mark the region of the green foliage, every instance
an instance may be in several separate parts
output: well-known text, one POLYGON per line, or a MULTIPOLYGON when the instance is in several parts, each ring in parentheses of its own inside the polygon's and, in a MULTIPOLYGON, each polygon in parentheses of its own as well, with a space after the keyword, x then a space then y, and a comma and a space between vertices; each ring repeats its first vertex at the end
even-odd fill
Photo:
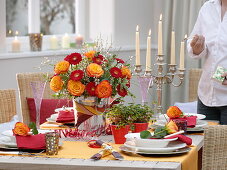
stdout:
POLYGON ((33 130, 32 131, 33 135, 39 134, 38 133, 38 129, 37 131, 36 124, 34 122, 30 122, 29 124, 29 128, 33 130))
POLYGON ((143 139, 156 138, 160 138, 158 139, 163 138, 164 138, 164 136, 168 135, 168 131, 167 131, 166 127, 163 127, 159 126, 154 130, 154 134, 150 134, 152 133, 149 131, 144 131, 140 132, 140 137, 143 139))
POLYGON ((132 116, 133 123, 145 123, 149 122, 150 118, 152 117, 154 112, 153 111, 150 107, 146 105, 136 104, 131 103, 128 107, 128 110, 131 112, 132 116))
POLYGON ((153 114, 153 112, 151 108, 145 105, 137 104, 130 103, 128 106, 121 104, 115 105, 111 108, 105 113, 106 117, 110 122, 110 123, 115 125, 122 126, 128 125, 134 123, 148 123, 153 114))

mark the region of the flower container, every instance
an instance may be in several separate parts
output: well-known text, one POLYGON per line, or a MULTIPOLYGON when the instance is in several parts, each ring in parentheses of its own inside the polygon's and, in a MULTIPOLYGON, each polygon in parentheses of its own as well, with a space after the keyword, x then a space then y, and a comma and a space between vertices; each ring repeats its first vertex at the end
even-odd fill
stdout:
POLYGON ((118 144, 124 144, 126 141, 125 135, 128 134, 130 126, 128 125, 121 127, 118 128, 117 125, 111 125, 111 129, 114 139, 115 143, 118 144))
POLYGON ((132 132, 135 133, 139 133, 140 132, 148 129, 148 124, 150 123, 133 123, 134 128, 133 128, 132 132))

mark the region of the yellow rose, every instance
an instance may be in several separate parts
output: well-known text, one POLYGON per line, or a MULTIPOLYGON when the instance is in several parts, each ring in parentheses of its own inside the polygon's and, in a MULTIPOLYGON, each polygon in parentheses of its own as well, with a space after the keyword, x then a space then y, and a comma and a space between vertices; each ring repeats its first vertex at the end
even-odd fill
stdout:
POLYGON ((63 85, 63 82, 60 76, 56 76, 52 77, 52 78, 50 82, 50 86, 51 90, 54 90, 52 91, 57 92, 62 89, 63 85))
POLYGON ((101 66, 95 63, 92 63, 88 65, 86 71, 88 75, 88 76, 93 77, 97 77, 97 78, 101 77, 104 73, 104 71, 101 66))
POLYGON ((69 93, 75 96, 81 96, 83 93, 85 89, 85 85, 83 84, 79 81, 69 80, 67 86, 67 90, 68 88, 69 93))
POLYGON ((58 62, 55 66, 54 71, 56 74, 60 74, 65 73, 68 71, 70 64, 68 61, 62 61, 58 62))
POLYGON ((15 135, 26 136, 27 136, 29 131, 30 131, 29 127, 25 124, 21 122, 17 122, 15 125, 14 130, 13 128, 13 132, 15 135))
POLYGON ((92 59, 95 55, 96 51, 91 51, 84 53, 84 57, 85 55, 91 62, 92 59))
POLYGON ((121 69, 122 75, 122 76, 127 78, 130 79, 131 79, 131 75, 132 77, 130 69, 127 68, 129 67, 124 66, 123 65, 121 69))

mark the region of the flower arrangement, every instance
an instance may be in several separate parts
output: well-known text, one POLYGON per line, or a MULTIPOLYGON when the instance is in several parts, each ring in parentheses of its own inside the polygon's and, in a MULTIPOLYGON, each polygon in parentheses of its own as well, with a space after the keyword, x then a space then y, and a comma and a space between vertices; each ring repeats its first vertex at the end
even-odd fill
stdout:
POLYGON ((57 62, 54 67, 54 71, 55 75, 51 78, 50 83, 50 87, 55 93, 59 97, 64 96, 67 98, 75 98, 83 96, 84 98, 91 97, 96 97, 99 103, 103 98, 115 97, 115 99, 117 95, 120 98, 130 95, 133 96, 129 91, 130 84, 130 80, 132 76, 130 69, 130 64, 123 60, 119 58, 114 54, 112 54, 108 51, 98 50, 85 51, 81 53, 73 53, 65 57, 63 61, 57 62))

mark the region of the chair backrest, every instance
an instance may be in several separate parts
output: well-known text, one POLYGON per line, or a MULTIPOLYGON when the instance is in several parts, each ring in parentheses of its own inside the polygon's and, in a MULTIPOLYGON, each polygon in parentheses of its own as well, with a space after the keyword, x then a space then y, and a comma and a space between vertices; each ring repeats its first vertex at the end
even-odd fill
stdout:
POLYGON ((198 84, 202 73, 202 69, 190 69, 189 72, 189 102, 196 101, 198 97, 197 88, 198 90, 198 84))
POLYGON ((204 139, 204 143, 202 159, 202 169, 205 170, 222 170, 227 169, 227 125, 217 125, 215 126, 209 126, 205 128, 204 139))
MULTIPOLYGON (((47 75, 47 73, 19 73, 16 75, 19 91, 20 109, 22 117, 23 122, 27 124, 31 123, 30 122, 29 107, 28 109, 27 99, 25 98, 32 98, 34 97, 30 83, 33 81, 46 81, 45 75, 47 75)), ((47 99, 51 99, 55 97, 52 96, 53 92, 49 87, 48 81, 47 83, 44 91, 43 98, 47 99)))
POLYGON ((14 89, 7 89, 5 90, 0 90, 0 123, 9 122, 12 118, 15 114, 16 116, 16 93, 14 89))

